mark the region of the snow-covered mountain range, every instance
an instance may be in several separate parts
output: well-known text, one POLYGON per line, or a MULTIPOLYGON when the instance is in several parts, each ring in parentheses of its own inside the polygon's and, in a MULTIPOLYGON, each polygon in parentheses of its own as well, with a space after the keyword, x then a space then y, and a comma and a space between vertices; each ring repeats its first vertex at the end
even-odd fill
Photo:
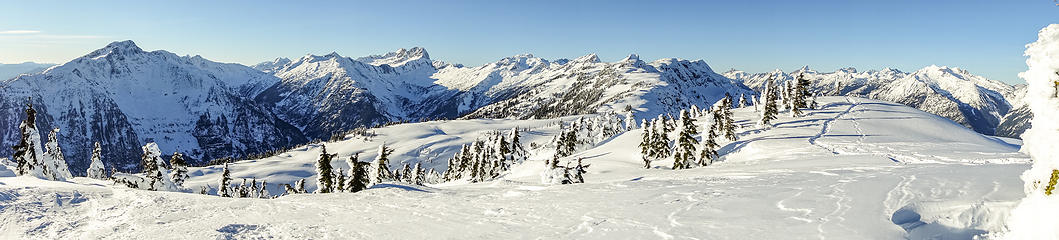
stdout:
MULTIPOLYGON (((727 94, 738 95, 754 94, 748 87, 714 72, 705 62, 671 59, 643 62, 635 54, 616 62, 602 62, 594 53, 574 59, 550 61, 527 54, 508 57, 477 67, 433 61, 425 49, 414 48, 354 59, 333 53, 322 56, 308 55, 295 60, 280 58, 251 67, 209 61, 198 56, 181 56, 163 51, 145 52, 130 41, 116 42, 82 57, 40 73, 17 77, 0 84, 0 111, 5 113, 0 121, 0 144, 11 146, 17 139, 17 125, 24 116, 25 102, 30 98, 40 113, 42 128, 60 127, 65 140, 61 142, 75 172, 80 172, 88 166, 89 147, 95 140, 104 143, 107 161, 117 162, 118 169, 134 170, 139 160, 139 146, 156 141, 164 153, 183 152, 196 163, 224 157, 238 157, 275 150, 307 142, 312 139, 324 139, 360 127, 399 121, 463 118, 510 118, 535 119, 613 111, 621 113, 629 111, 642 118, 695 105, 706 107, 727 94)), ((10 154, 10 148, 0 148, 0 155, 10 154)))
POLYGON ((16 77, 22 74, 27 74, 38 73, 52 66, 55 66, 55 64, 38 63, 30 62, 24 62, 26 63, 10 64, 0 64, 0 80, 4 80, 16 77))
MULTIPOLYGON (((278 78, 242 65, 213 62, 199 57, 180 56, 164 51, 144 52, 131 41, 113 43, 79 58, 37 74, 23 75, 0 84, 0 145, 11 146, 18 141, 18 123, 25 118, 25 105, 30 98, 38 113, 38 126, 43 129, 60 128, 61 146, 73 171, 80 173, 87 168, 92 144, 97 141, 102 142, 104 157, 111 165, 123 170, 137 169, 139 165, 140 146, 148 142, 157 142, 167 154, 179 151, 201 160, 260 153, 304 142, 306 138, 295 128, 277 118, 270 110, 252 101, 252 97, 258 94, 268 86, 280 82, 278 78)), ((2 147, 0 155, 10 155, 11 147, 2 147)))
POLYGON ((950 119, 981 133, 991 135, 995 134, 1002 120, 1013 108, 1013 104, 1007 100, 1017 96, 1015 87, 1001 82, 974 75, 963 69, 940 66, 928 66, 913 72, 904 72, 894 69, 873 70, 860 72, 852 68, 845 68, 826 73, 815 71, 805 67, 788 73, 780 70, 764 73, 750 73, 734 70, 723 73, 727 77, 742 81, 747 85, 759 90, 763 87, 764 81, 772 75, 780 82, 790 81, 801 75, 813 80, 813 90, 823 95, 839 95, 864 97, 900 103, 950 119))

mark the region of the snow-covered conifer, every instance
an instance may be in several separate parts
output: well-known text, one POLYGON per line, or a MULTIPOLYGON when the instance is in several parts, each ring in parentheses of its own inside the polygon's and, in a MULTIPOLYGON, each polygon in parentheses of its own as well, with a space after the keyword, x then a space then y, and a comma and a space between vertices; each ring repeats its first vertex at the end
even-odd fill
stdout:
POLYGON ((346 191, 346 187, 345 183, 348 181, 346 177, 346 174, 340 169, 334 169, 332 174, 334 177, 334 182, 332 192, 344 192, 346 191))
POLYGON ((698 134, 698 126, 695 125, 695 119, 691 117, 687 111, 681 110, 680 114, 681 118, 681 122, 680 131, 678 135, 676 150, 674 154, 674 162, 673 169, 685 169, 691 167, 694 161, 696 153, 696 146, 699 142, 695 139, 694 135, 698 134))
POLYGON ((417 185, 423 185, 425 176, 425 173, 422 168, 420 162, 417 162, 412 170, 412 171, 409 183, 417 185))
POLYGON ((395 150, 388 148, 385 144, 381 144, 378 149, 378 154, 376 158, 372 163, 370 172, 369 173, 369 185, 375 185, 387 180, 393 180, 393 175, 388 167, 389 155, 395 150))
POLYGON ((347 160, 347 164, 350 168, 348 171, 348 178, 346 184, 346 190, 350 192, 357 192, 366 189, 367 185, 369 181, 367 177, 367 172, 365 168, 365 164, 359 161, 359 151, 350 156, 347 160))
POLYGON ((1038 32, 1038 40, 1028 45, 1026 51, 1028 69, 1018 75, 1026 81, 1029 89, 1025 97, 1033 116, 1030 128, 1021 136, 1024 141, 1022 151, 1027 152, 1032 160, 1032 167, 1021 175, 1024 185, 1025 196, 1011 212, 1006 225, 1010 231, 998 239, 1059 239, 1059 220, 1056 216, 1059 211, 1059 193, 1056 189, 1059 184, 1059 148, 1055 147, 1059 139, 1059 102, 1059 50, 1059 24, 1051 24, 1038 32))
POLYGON ((331 165, 331 161, 335 154, 331 154, 327 152, 325 145, 321 145, 321 154, 316 163, 317 181, 317 188, 316 193, 329 193, 334 187, 334 180, 332 175, 333 173, 333 168, 331 165))
POLYGON ((628 111, 630 112, 626 112, 625 117, 626 131, 630 131, 638 128, 634 115, 632 111, 628 111))
POLYGON ((294 192, 299 193, 307 193, 305 186, 305 180, 307 180, 303 178, 303 179, 298 180, 295 184, 294 188, 294 192))
POLYGON ((54 128, 49 135, 47 143, 45 145, 46 150, 45 157, 47 167, 50 171, 51 175, 49 177, 51 180, 64 181, 73 177, 70 172, 62 150, 58 145, 58 138, 59 128, 54 128))
POLYGON ((170 176, 174 184, 179 188, 183 188, 183 184, 185 180, 189 177, 188 173, 187 164, 182 154, 176 151, 172 156, 170 160, 170 167, 173 169, 170 176))
POLYGON ((156 143, 152 142, 142 147, 143 154, 141 156, 141 160, 143 167, 143 172, 146 182, 147 190, 152 190, 173 191, 177 189, 169 177, 169 172, 165 165, 165 162, 161 157, 160 151, 156 143))
POLYGON ((86 176, 90 178, 99 179, 106 179, 105 167, 101 160, 101 147, 99 142, 95 142, 92 154, 91 162, 89 168, 87 169, 86 176))
POLYGON ((651 125, 656 128, 652 132, 654 133, 652 138, 653 142, 652 144, 654 156, 653 155, 654 160, 664 159, 670 157, 672 153, 671 141, 668 135, 669 131, 664 131, 665 125, 663 119, 656 119, 656 121, 651 125))
POLYGON ((641 135, 641 141, 639 145, 641 149, 642 158, 645 164, 644 167, 648 169, 651 167, 651 163, 654 155, 653 148, 654 139, 653 141, 654 134, 653 132, 654 128, 652 124, 645 119, 643 119, 641 125, 643 129, 641 135))
POLYGON ((19 127, 21 135, 20 142, 12 148, 14 149, 13 159, 17 165, 17 174, 22 175, 29 175, 43 179, 49 179, 50 171, 46 167, 40 135, 35 123, 36 112, 32 106, 32 99, 27 102, 26 115, 26 119, 21 123, 19 127))
POLYGON ((770 76, 766 82, 765 87, 765 91, 761 94, 764 94, 765 98, 763 103, 764 107, 764 111, 762 112, 762 116, 760 120, 759 125, 763 127, 767 127, 771 126, 771 122, 776 119, 776 115, 778 114, 776 87, 772 77, 770 76))
POLYGON ((224 166, 218 188, 218 195, 222 197, 232 197, 232 193, 230 188, 231 180, 229 168, 227 163, 225 163, 224 166))

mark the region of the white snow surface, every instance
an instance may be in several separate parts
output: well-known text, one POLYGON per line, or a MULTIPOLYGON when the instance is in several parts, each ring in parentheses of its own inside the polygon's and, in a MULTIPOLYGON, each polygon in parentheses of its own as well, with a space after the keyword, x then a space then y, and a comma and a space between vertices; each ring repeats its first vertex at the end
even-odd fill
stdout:
MULTIPOLYGON (((820 110, 809 110, 799 119, 782 114, 767 131, 754 127, 758 115, 751 107, 734 110, 739 141, 720 141, 723 158, 713 166, 671 171, 671 162, 657 161, 652 169, 643 169, 638 146, 641 130, 629 131, 562 161, 583 157, 588 167, 584 185, 541 185, 538 178, 551 149, 530 149, 531 158, 494 182, 470 183, 459 181, 426 186, 411 186, 397 183, 383 184, 358 193, 299 194, 270 199, 236 199, 175 192, 153 192, 129 189, 104 181, 78 177, 70 182, 56 182, 24 177, 0 177, 0 238, 89 239, 469 239, 849 239, 969 239, 973 236, 1002 231, 1010 209, 1023 196, 1021 180, 1014 177, 1029 168, 1027 156, 1018 152, 1020 141, 980 135, 949 120, 895 103, 851 97, 820 97, 820 110)), ((345 157, 362 150, 361 160, 373 159, 378 145, 384 142, 396 149, 391 159, 391 170, 402 163, 421 162, 442 172, 446 157, 487 130, 525 128, 522 141, 526 146, 544 144, 558 130, 555 119, 538 120, 454 120, 395 125, 376 130, 378 135, 368 140, 350 135, 343 141, 326 143, 328 152, 340 154, 332 165, 346 170, 345 157)), ((308 190, 314 189, 313 165, 320 152, 319 145, 309 145, 276 156, 230 164, 232 177, 266 179, 270 184, 291 183, 307 177, 308 190)), ((221 166, 189 169, 191 177, 185 184, 191 189, 218 182, 221 166)), ((279 188, 274 186, 268 190, 277 195, 279 188)))

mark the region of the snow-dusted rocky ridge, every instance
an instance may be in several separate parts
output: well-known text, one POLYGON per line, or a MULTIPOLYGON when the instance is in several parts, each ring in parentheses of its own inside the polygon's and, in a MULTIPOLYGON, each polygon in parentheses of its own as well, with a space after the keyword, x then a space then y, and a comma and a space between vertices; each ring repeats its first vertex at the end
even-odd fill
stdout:
MULTIPOLYGON (((543 185, 539 181, 551 148, 533 149, 529 161, 516 165, 501 180, 478 183, 455 182, 425 186, 385 184, 357 193, 287 195, 274 199, 237 199, 181 193, 134 190, 102 181, 76 177, 72 182, 52 182, 23 177, 0 177, 0 238, 161 238, 234 239, 260 238, 333 239, 412 239, 425 238, 452 239, 540 238, 559 239, 803 239, 970 239, 976 235, 1002 231, 1010 209, 1022 195, 1022 182, 1014 176, 1028 168, 1028 158, 1018 151, 1018 141, 984 136, 938 116, 890 102, 850 97, 822 97, 820 110, 808 110, 803 118, 791 118, 782 113, 770 130, 754 127, 758 114, 751 107, 734 110, 739 140, 720 142, 723 159, 712 166, 682 170, 670 170, 671 162, 660 161, 651 169, 643 169, 638 146, 641 130, 629 131, 563 160, 583 157, 590 166, 583 185, 543 185)), ((528 127, 523 144, 545 144, 557 131, 556 120, 473 119, 401 124, 377 129, 378 137, 367 139, 351 136, 346 140, 325 143, 329 152, 340 154, 331 165, 345 170, 344 159, 354 152, 364 151, 360 159, 372 159, 376 145, 385 142, 397 149, 391 161, 391 170, 403 162, 432 161, 431 167, 443 168, 439 160, 489 130, 528 127)), ((318 143, 270 157, 231 164, 233 178, 255 178, 273 183, 291 183, 304 177, 313 189, 314 164, 321 150, 318 143)), ((189 188, 218 183, 221 167, 190 168, 189 188)))
POLYGON ((801 74, 813 81, 813 90, 825 95, 840 95, 865 97, 901 103, 916 108, 948 118, 981 133, 992 135, 996 133, 1002 119, 1014 107, 1007 99, 1015 96, 1015 88, 1004 83, 975 75, 963 69, 937 66, 929 66, 910 73, 894 69, 872 70, 861 73, 852 68, 844 68, 827 74, 804 68, 788 73, 778 70, 772 72, 752 74, 736 70, 725 72, 724 75, 741 81, 755 89, 761 89, 765 80, 770 76, 774 76, 781 82, 792 80, 801 74))
POLYGON ((610 111, 621 112, 632 110, 639 116, 651 116, 692 105, 707 106, 729 93, 734 95, 753 94, 750 89, 715 72, 703 61, 667 59, 646 63, 634 55, 617 62, 601 62, 593 53, 570 61, 550 61, 527 54, 508 57, 479 67, 467 67, 430 60, 426 51, 420 47, 386 54, 353 59, 333 53, 323 56, 310 55, 288 62, 283 59, 257 65, 260 69, 274 73, 283 80, 257 97, 258 101, 268 105, 282 118, 303 130, 307 137, 322 138, 360 126, 397 121, 416 121, 424 119, 479 118, 545 118, 610 111))
MULTIPOLYGON (((92 143, 98 141, 102 143, 105 162, 122 170, 139 169, 140 146, 148 142, 157 142, 168 155, 177 150, 200 160, 265 152, 307 141, 298 130, 277 118, 268 110, 250 99, 280 79, 242 65, 212 62, 199 57, 180 56, 164 51, 145 52, 130 41, 114 43, 67 63, 49 69, 39 74, 23 75, 0 84, 0 145, 11 146, 18 140, 18 122, 25 117, 24 109, 29 97, 38 112, 38 123, 41 129, 60 128, 60 143, 66 154, 71 170, 82 174, 88 166, 92 143)), ((0 155, 11 155, 11 147, 2 147, 0 155)))
MULTIPOLYGON (((113 43, 87 55, 38 74, 26 75, 3 82, 0 88, 0 145, 9 146, 16 140, 17 128, 28 97, 32 97, 43 129, 58 127, 62 129, 62 148, 66 150, 74 172, 82 172, 88 165, 89 146, 95 141, 103 142, 105 159, 116 163, 119 170, 137 169, 140 145, 155 141, 166 155, 180 150, 197 162, 226 157, 239 157, 288 147, 314 139, 322 139, 360 127, 398 121, 419 121, 427 119, 482 118, 549 118, 579 114, 634 111, 637 116, 644 117, 693 105, 706 106, 728 94, 752 94, 750 88, 714 72, 704 61, 664 59, 648 63, 633 55, 618 62, 602 62, 593 54, 570 60, 549 61, 526 54, 509 57, 479 67, 468 67, 431 60, 425 49, 414 48, 354 59, 333 53, 322 56, 309 55, 295 60, 280 58, 251 67, 214 62, 198 57, 179 56, 165 51, 145 52, 130 41, 113 43)), ((10 154, 11 148, 0 148, 0 155, 10 154)))

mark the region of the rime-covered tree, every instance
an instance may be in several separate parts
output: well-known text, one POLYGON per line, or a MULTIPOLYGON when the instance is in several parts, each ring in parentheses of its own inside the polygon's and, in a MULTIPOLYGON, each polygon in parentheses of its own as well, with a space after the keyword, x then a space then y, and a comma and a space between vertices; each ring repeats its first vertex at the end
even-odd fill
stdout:
POLYGON ((584 183, 583 173, 587 173, 586 168, 587 170, 588 165, 584 165, 582 162, 583 158, 577 158, 577 164, 573 167, 567 169, 567 172, 570 172, 569 176, 569 182, 574 183, 584 183))
POLYGON ((674 162, 673 169, 683 169, 690 168, 694 161, 697 152, 696 149, 698 142, 695 138, 694 135, 698 134, 698 126, 695 125, 695 119, 691 117, 687 111, 681 110, 680 114, 681 118, 681 124, 676 146, 676 150, 674 154, 674 162))
POLYGON ((168 170, 165 165, 165 161, 161 157, 160 151, 156 143, 151 142, 142 147, 143 154, 141 156, 141 160, 143 167, 143 173, 145 177, 145 184, 147 184, 147 190, 159 190, 168 191, 177 190, 169 176, 168 170))
POLYGON ((261 198, 268 198, 271 196, 270 195, 267 189, 267 180, 262 180, 262 181, 257 190, 257 195, 261 198))
POLYGON ((634 115, 632 111, 628 111, 630 112, 626 112, 625 117, 626 131, 630 131, 638 128, 634 115))
POLYGON ((763 127, 767 127, 771 126, 772 121, 776 119, 778 113, 777 100, 777 96, 775 84, 771 75, 766 82, 763 94, 765 97, 763 104, 764 108, 759 124, 763 127))
POLYGON ((346 187, 345 183, 347 182, 346 174, 345 174, 340 170, 342 169, 334 169, 332 175, 336 177, 335 178, 334 187, 332 192, 344 192, 346 191, 346 187))
POLYGON ((521 162, 525 161, 528 156, 528 152, 525 148, 521 143, 520 133, 517 127, 516 127, 511 130, 510 137, 510 147, 511 151, 512 161, 516 162, 521 162))
POLYGON ((400 178, 399 176, 399 181, 407 183, 411 182, 412 175, 411 172, 412 172, 411 167, 406 162, 401 169, 399 171, 401 174, 400 178))
POLYGON ((329 193, 334 188, 333 169, 331 165, 331 161, 335 154, 331 154, 327 152, 325 145, 321 145, 321 154, 316 163, 317 181, 317 188, 316 193, 329 193))
POLYGON ((378 154, 376 158, 372 163, 371 168, 369 175, 369 185, 375 185, 387 180, 392 180, 392 173, 388 167, 389 155, 395 150, 388 148, 385 144, 381 144, 378 149, 378 154))
POLYGON ((228 163, 224 163, 224 166, 218 188, 218 195, 222 197, 232 197, 232 193, 230 188, 231 180, 229 168, 228 163))
POLYGON ((715 115, 720 115, 722 118, 723 123, 722 123, 724 135, 728 140, 733 141, 737 140, 735 132, 734 116, 732 112, 731 105, 732 99, 726 93, 726 97, 723 101, 726 103, 719 109, 720 112, 715 115))
POLYGON ((170 167, 173 169, 170 176, 174 184, 179 188, 183 188, 183 184, 185 180, 189 177, 188 173, 187 164, 182 154, 178 152, 174 152, 170 160, 170 167))
POLYGON ((794 106, 797 108, 809 108, 809 101, 808 101, 811 96, 809 89, 811 86, 811 81, 803 74, 799 74, 796 80, 796 83, 794 87, 794 106))
POLYGON ((421 163, 417 162, 412 170, 410 181, 409 183, 417 185, 423 185, 424 181, 424 177, 425 172, 423 170, 421 166, 421 163))
POLYGON ((58 146, 58 138, 59 128, 54 128, 49 135, 48 140, 45 144, 46 151, 45 158, 47 166, 51 174, 49 177, 51 180, 64 181, 73 177, 69 170, 63 153, 61 147, 58 146))
POLYGON ((746 94, 741 94, 739 101, 739 107, 741 108, 746 107, 751 105, 751 104, 747 99, 745 95, 746 94))
POLYGON ((43 149, 41 145, 41 138, 35 123, 36 112, 32 106, 32 100, 30 99, 27 104, 26 113, 26 118, 19 126, 21 137, 18 144, 13 147, 14 152, 13 159, 17 165, 17 173, 20 175, 29 175, 43 179, 48 179, 51 174, 45 163, 43 149))
POLYGON ((654 126, 645 119, 643 119, 641 125, 643 128, 641 135, 641 141, 639 145, 641 149, 642 158, 645 164, 644 165, 645 168, 650 169, 653 158, 655 154, 653 153, 654 147, 653 145, 654 141, 654 132, 653 134, 654 126))
POLYGON ((664 159, 670 157, 672 153, 671 142, 668 135, 669 132, 664 130, 665 125, 663 119, 657 119, 652 124, 655 128, 652 132, 654 133, 652 139, 652 145, 654 156, 653 155, 654 160, 664 159))
POLYGON ((90 178, 99 179, 106 179, 105 167, 101 159, 101 147, 99 142, 95 142, 92 154, 91 161, 89 168, 87 169, 86 176, 90 178))
POLYGON ((359 151, 350 156, 347 160, 347 164, 350 168, 348 171, 348 178, 346 184, 346 190, 350 192, 357 192, 366 189, 369 182, 367 170, 364 163, 359 161, 359 151))
POLYGON ((304 178, 299 180, 295 183, 294 190, 297 193, 307 193, 305 186, 305 179, 304 178))
POLYGON ((719 146, 716 140, 718 136, 717 131, 717 124, 712 124, 709 128, 707 135, 703 140, 699 149, 698 165, 703 166, 707 166, 712 165, 718 154, 716 150, 720 147, 719 146))

